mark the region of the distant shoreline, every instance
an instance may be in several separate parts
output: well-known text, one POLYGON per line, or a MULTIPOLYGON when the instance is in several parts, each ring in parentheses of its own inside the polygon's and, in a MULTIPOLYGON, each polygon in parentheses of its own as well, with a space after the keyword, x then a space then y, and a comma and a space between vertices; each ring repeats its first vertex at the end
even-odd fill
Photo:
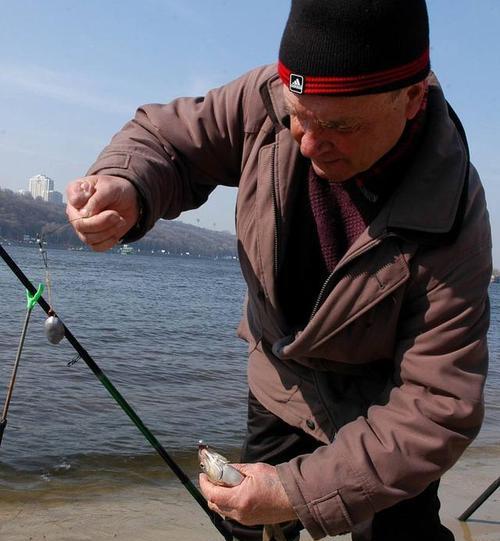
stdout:
MULTIPOLYGON (((64 205, 59 205, 17 194, 7 190, 0 189, 0 241, 17 245, 34 244, 39 235, 49 241, 49 246, 67 249, 85 249, 73 229, 68 223, 64 205)), ((149 251, 183 255, 188 254, 203 257, 231 257, 237 255, 237 243, 235 235, 226 231, 216 231, 185 223, 180 220, 164 220, 160 219, 145 236, 133 243, 133 250, 149 251)))
MULTIPOLYGON (((180 258, 221 260, 238 261, 239 259, 236 255, 198 254, 187 252, 172 252, 164 250, 150 250, 142 248, 135 248, 135 243, 120 245, 104 252, 95 252, 86 245, 74 246, 67 246, 59 244, 49 244, 46 246, 50 250, 56 250, 80 252, 110 255, 125 255, 153 257, 165 257, 180 258), (123 247, 133 247, 132 251, 128 253, 123 253, 123 247)), ((33 241, 27 242, 4 239, 0 239, 0 244, 8 250, 9 247, 32 249, 38 250, 38 244, 33 241)))

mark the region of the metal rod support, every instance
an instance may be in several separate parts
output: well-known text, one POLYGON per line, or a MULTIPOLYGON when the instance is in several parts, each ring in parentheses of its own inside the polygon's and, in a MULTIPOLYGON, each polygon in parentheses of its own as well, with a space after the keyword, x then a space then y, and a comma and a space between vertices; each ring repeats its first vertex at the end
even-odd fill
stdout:
POLYGON ((26 314, 19 343, 14 365, 4 405, 1 421, 6 421, 7 416, 10 404, 15 383, 19 364, 23 348, 27 330, 31 313, 31 309, 28 308, 26 314))
POLYGON ((500 477, 495 481, 474 501, 458 518, 459 521, 465 521, 494 493, 500 486, 500 477))

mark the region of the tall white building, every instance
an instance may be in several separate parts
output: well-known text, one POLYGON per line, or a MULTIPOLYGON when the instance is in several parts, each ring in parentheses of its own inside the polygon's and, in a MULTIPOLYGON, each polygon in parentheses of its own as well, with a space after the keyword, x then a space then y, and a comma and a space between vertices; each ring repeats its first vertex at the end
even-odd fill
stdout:
POLYGON ((34 198, 40 197, 45 201, 49 201, 49 192, 54 190, 54 181, 45 175, 39 174, 29 179, 29 190, 34 198))

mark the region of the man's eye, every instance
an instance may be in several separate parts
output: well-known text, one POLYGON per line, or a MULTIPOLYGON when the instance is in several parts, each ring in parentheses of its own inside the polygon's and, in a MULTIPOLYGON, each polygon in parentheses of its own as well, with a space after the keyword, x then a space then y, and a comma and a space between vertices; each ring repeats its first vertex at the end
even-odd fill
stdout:
POLYGON ((353 125, 340 125, 328 123, 324 122, 319 125, 323 128, 330 129, 336 131, 340 133, 352 133, 356 131, 357 131, 358 127, 353 125))
POLYGON ((338 126, 335 128, 338 132, 343 133, 350 133, 356 131, 356 127, 354 126, 338 126))

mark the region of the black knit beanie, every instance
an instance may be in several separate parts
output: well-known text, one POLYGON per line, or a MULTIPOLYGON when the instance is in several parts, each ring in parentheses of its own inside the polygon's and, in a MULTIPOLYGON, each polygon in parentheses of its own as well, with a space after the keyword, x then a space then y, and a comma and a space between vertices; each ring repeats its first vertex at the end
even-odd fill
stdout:
POLYGON ((425 0, 292 0, 291 10, 280 45, 278 69, 282 81, 293 92, 300 94, 335 95, 349 96, 385 92, 405 87, 423 80, 430 71, 429 50, 429 26, 425 0))

